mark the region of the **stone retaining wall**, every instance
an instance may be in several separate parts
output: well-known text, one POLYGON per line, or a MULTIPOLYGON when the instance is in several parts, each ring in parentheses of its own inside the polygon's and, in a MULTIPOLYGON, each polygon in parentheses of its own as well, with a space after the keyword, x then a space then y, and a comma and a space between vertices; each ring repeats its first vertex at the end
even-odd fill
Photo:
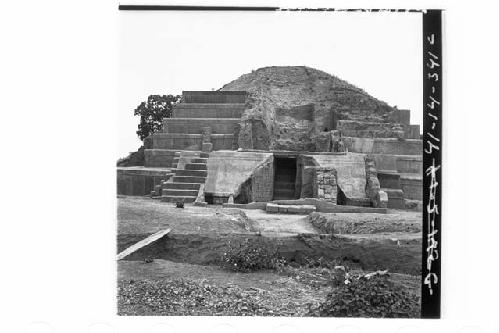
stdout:
POLYGON ((154 189, 155 185, 161 185, 161 182, 169 179, 173 175, 169 169, 158 169, 139 167, 117 167, 117 195, 129 195, 140 196, 149 195, 154 189))

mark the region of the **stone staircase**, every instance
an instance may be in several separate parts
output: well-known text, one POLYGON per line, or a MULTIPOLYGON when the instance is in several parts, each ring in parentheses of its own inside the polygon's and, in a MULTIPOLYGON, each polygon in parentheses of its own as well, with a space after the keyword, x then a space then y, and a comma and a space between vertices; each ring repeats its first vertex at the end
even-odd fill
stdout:
POLYGON ((215 150, 233 150, 237 148, 237 136, 241 116, 245 109, 246 91, 183 91, 181 103, 174 105, 172 117, 164 119, 162 131, 151 136, 152 142, 152 149, 145 149, 145 167, 168 168, 173 175, 168 181, 162 183, 161 188, 155 189, 155 195, 165 202, 180 202, 190 203, 196 200, 200 188, 200 184, 204 184, 207 176, 207 161, 209 156, 208 152, 215 150))
POLYGON ((208 151, 203 148, 203 143, 210 143, 211 150, 237 150, 237 137, 240 119, 245 109, 246 92, 242 91, 183 91, 181 103, 174 106, 172 117, 163 119, 162 131, 152 135, 152 149, 147 149, 145 153, 145 166, 170 167, 169 165, 157 165, 173 160, 169 151, 187 150, 194 151, 208 151))
POLYGON ((382 190, 386 192, 388 196, 388 208, 392 208, 405 209, 405 200, 411 200, 422 201, 422 160, 421 156, 402 156, 394 155, 396 162, 394 167, 388 167, 378 171, 378 177, 382 190))
POLYGON ((381 189, 387 193, 388 199, 388 208, 405 209, 407 201, 422 201, 422 155, 423 149, 419 125, 410 124, 410 110, 395 110, 382 122, 369 122, 362 119, 350 120, 338 120, 337 129, 341 132, 344 143, 349 152, 369 154, 374 158, 381 189))
POLYGON ((178 202, 191 203, 196 200, 201 184, 204 184, 207 176, 207 162, 209 154, 208 153, 192 151, 184 151, 179 153, 178 157, 174 158, 172 166, 174 175, 172 178, 162 184, 162 192, 161 201, 168 202, 178 202))
POLYGON ((287 172, 287 170, 282 170, 281 173, 275 175, 274 190, 273 196, 273 200, 280 200, 295 199, 295 170, 291 170, 291 172, 287 172))

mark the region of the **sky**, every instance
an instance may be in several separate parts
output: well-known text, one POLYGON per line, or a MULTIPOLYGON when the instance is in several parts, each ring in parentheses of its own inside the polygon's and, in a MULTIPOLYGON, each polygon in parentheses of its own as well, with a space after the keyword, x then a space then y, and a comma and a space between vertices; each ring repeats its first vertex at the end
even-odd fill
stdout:
POLYGON ((422 46, 421 15, 417 13, 353 13, 331 12, 240 12, 120 11, 119 16, 118 85, 118 108, 117 113, 118 135, 118 158, 136 150, 141 144, 136 134, 139 117, 133 117, 133 110, 151 94, 180 94, 184 90, 214 90, 246 73, 259 68, 269 66, 306 66, 327 72, 361 88, 374 97, 399 108, 411 110, 411 123, 422 125, 422 46))

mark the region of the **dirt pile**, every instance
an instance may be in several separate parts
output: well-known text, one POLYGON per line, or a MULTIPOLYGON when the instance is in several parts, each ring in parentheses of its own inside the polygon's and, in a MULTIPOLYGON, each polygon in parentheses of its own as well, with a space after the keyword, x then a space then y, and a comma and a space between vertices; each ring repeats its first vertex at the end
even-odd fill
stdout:
POLYGON ((395 110, 385 103, 369 95, 361 89, 325 72, 304 66, 274 66, 259 69, 245 75, 223 86, 220 90, 225 91, 233 91, 244 90, 249 92, 248 107, 242 118, 239 140, 240 147, 258 149, 276 149, 300 151, 314 151, 314 137, 321 132, 333 130, 336 121, 342 119, 375 122, 391 122, 389 114, 395 110))

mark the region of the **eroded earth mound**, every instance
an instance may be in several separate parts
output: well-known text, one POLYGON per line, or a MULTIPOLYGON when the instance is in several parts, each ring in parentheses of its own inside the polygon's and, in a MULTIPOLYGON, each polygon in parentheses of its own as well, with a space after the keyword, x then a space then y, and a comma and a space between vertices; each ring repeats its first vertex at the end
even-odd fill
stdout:
POLYGON ((336 120, 354 120, 366 122, 391 122, 390 115, 395 110, 386 103, 371 96, 361 89, 325 72, 304 66, 273 66, 259 69, 243 75, 237 79, 223 86, 220 90, 225 91, 249 91, 248 107, 242 118, 239 140, 239 145, 243 148, 303 151, 314 151, 313 138, 321 132, 326 132, 335 129, 336 120))

